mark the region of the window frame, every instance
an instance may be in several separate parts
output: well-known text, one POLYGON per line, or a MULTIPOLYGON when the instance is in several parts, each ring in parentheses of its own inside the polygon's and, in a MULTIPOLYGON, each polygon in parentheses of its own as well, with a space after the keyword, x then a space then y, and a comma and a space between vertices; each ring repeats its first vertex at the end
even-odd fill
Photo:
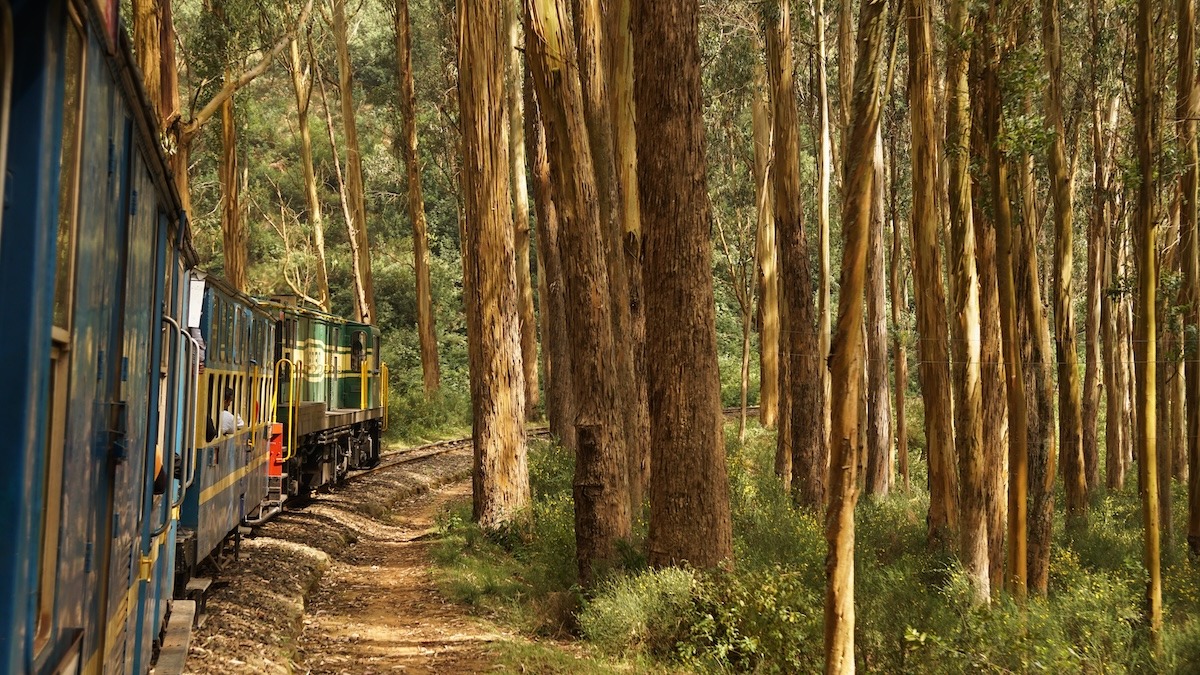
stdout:
MULTIPOLYGON (((63 325, 58 325, 57 311, 51 311, 51 344, 49 370, 48 413, 46 421, 46 444, 43 470, 41 533, 38 552, 33 651, 35 658, 42 658, 52 646, 55 626, 55 601, 58 573, 67 418, 69 397, 76 255, 79 212, 79 193, 87 87, 88 47, 88 27, 73 6, 69 6, 64 27, 64 55, 68 50, 68 44, 78 44, 79 53, 73 74, 79 78, 74 120, 67 121, 68 110, 63 112, 63 133, 68 123, 74 127, 74 148, 60 147, 59 217, 58 227, 65 225, 62 210, 67 210, 66 224, 70 229, 67 241, 66 270, 56 268, 52 305, 58 305, 58 282, 65 270, 66 299, 63 325), (73 154, 70 165, 71 176, 63 177, 63 158, 69 153, 73 154)), ((0 40, 5 40, 0 50, 7 52, 12 44, 7 2, 0 0, 0 40)), ((11 72, 0 74, 4 81, 4 97, 9 95, 11 72)), ((7 98, 5 98, 0 125, 7 125, 7 98)), ((63 72, 65 92, 66 79, 72 75, 65 62, 63 72)), ((1 145, 8 134, 0 133, 1 145)), ((55 258, 60 256, 56 239, 55 258)), ((6 150, 0 145, 0 158, 6 150)), ((64 92, 63 106, 67 105, 64 92)))

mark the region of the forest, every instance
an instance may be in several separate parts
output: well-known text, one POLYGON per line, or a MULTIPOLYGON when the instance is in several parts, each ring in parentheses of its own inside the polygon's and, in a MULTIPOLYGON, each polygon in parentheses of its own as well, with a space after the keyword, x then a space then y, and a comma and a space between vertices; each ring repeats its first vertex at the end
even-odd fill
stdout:
POLYGON ((391 377, 393 443, 471 435, 474 441, 473 502, 443 517, 435 573, 443 594, 538 640, 577 644, 586 660, 547 646, 512 657, 543 671, 918 672, 1200 672, 1200 257, 1196 0, 842 0, 316 0, 124 0, 136 55, 204 268, 251 296, 291 295, 314 307, 380 326, 391 377), (552 442, 529 435, 547 424, 552 442))

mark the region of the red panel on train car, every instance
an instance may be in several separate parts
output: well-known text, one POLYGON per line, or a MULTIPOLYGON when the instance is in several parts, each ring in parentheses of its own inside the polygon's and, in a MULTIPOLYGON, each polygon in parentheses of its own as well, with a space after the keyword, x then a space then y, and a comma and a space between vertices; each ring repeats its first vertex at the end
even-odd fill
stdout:
POLYGON ((280 477, 282 474, 282 459, 284 455, 283 446, 283 427, 282 423, 274 423, 271 427, 271 434, 269 447, 270 459, 268 470, 268 476, 273 477, 280 477))

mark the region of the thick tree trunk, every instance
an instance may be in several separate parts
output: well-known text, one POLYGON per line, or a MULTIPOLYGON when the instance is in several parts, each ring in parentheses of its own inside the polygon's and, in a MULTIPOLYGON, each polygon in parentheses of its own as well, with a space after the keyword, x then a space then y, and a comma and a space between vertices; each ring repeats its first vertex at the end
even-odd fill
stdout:
POLYGON ((531 420, 538 419, 540 396, 537 361, 537 330, 530 265, 531 232, 529 218, 529 196, 526 174, 523 91, 524 80, 523 67, 522 23, 520 19, 519 0, 503 0, 509 28, 507 81, 505 90, 508 101, 510 156, 510 177, 513 194, 514 233, 516 250, 516 271, 518 298, 518 313, 521 324, 521 340, 522 366, 526 390, 526 419, 531 420))
POLYGON ((1184 171, 1180 179, 1180 253, 1182 261, 1183 281, 1179 304, 1185 307, 1183 318, 1185 373, 1184 401, 1186 401, 1183 426, 1176 426, 1183 434, 1187 460, 1183 467, 1187 477, 1189 501, 1187 540, 1192 555, 1200 555, 1200 365, 1195 334, 1200 328, 1200 239, 1197 232, 1198 176, 1200 157, 1197 141, 1195 119, 1200 113, 1200 102, 1195 81, 1195 27, 1196 15, 1195 0, 1178 0, 1178 78, 1176 114, 1180 145, 1185 155, 1184 171))
MULTIPOLYGON (((863 305, 872 203, 872 184, 877 173, 874 163, 862 161, 847 165, 842 202, 843 254, 835 348, 831 355, 832 375, 831 420, 830 499, 825 521, 825 533, 829 551, 826 560, 827 583, 824 607, 824 645, 826 674, 849 674, 855 672, 854 643, 854 512, 858 494, 856 462, 861 441, 858 410, 865 354, 863 305)), ((860 10, 858 33, 858 58, 854 81, 853 121, 844 151, 847 157, 864 158, 871 155, 876 142, 879 121, 880 53, 884 38, 887 9, 887 0, 864 0, 860 10)))
POLYGON ((552 177, 561 226, 559 240, 566 292, 566 315, 576 411, 575 427, 577 446, 574 486, 577 560, 581 584, 589 586, 616 561, 618 542, 630 538, 631 522, 626 451, 615 343, 604 228, 592 153, 585 122, 585 106, 574 42, 570 32, 566 3, 526 0, 528 54, 553 166, 552 177))
POLYGON ((869 245, 866 274, 867 292, 866 320, 867 338, 867 435, 866 490, 868 494, 883 497, 889 493, 892 478, 891 407, 890 409, 887 335, 885 238, 886 219, 885 190, 886 178, 881 127, 877 125, 874 147, 871 224, 869 231, 869 245))
POLYGON ((475 345, 472 371, 474 463, 473 516, 484 530, 493 530, 513 524, 528 507, 530 497, 524 421, 524 386, 520 364, 519 322, 516 312, 516 288, 508 174, 508 149, 504 98, 492 94, 503 89, 507 31, 501 6, 486 0, 458 0, 458 84, 463 148, 462 189, 465 200, 465 250, 469 251, 464 270, 468 312, 475 345))
MULTIPOLYGON (((607 72, 607 46, 605 42, 600 0, 571 0, 574 18, 573 24, 578 51, 578 60, 587 138, 591 150, 601 226, 607 252, 606 259, 609 283, 612 328, 618 377, 616 385, 626 451, 639 459, 647 452, 644 447, 649 440, 642 435, 646 430, 638 424, 633 346, 631 328, 629 281, 625 267, 625 256, 622 244, 625 234, 619 190, 615 144, 607 72)), ((626 472, 641 474, 630 465, 626 472)))
MULTIPOLYGON (((305 195, 309 219, 312 229, 313 244, 317 259, 317 296, 318 304, 322 310, 329 311, 329 289, 324 237, 324 224, 313 160, 311 132, 309 125, 309 109, 311 101, 312 83, 308 70, 302 63, 298 39, 293 39, 290 44, 291 71, 293 87, 297 104, 297 118, 301 149, 301 161, 304 171, 305 195)), ((411 66, 409 70, 411 84, 411 66)))
POLYGON ((917 0, 909 5, 909 92, 912 133, 913 189, 912 244, 920 353, 920 376, 925 409, 925 425, 929 464, 930 507, 928 524, 930 540, 949 545, 957 533, 958 493, 952 424, 950 361, 946 317, 946 308, 938 234, 939 222, 936 205, 938 152, 933 93, 933 67, 932 2, 917 0))
POLYGON ((1154 478, 1157 472, 1156 421, 1156 379, 1155 308, 1158 280, 1156 265, 1156 244, 1155 191, 1153 143, 1156 122, 1153 85, 1155 76, 1154 49, 1151 27, 1154 8, 1151 0, 1139 0, 1137 4, 1136 37, 1136 98, 1134 122, 1140 180, 1136 213, 1137 295, 1134 349, 1137 384, 1137 421, 1136 440, 1144 532, 1146 573, 1149 580, 1147 591, 1147 609, 1151 638, 1157 652, 1161 645, 1162 613, 1162 593, 1160 569, 1158 486, 1154 478))
POLYGON ((632 17, 637 125, 639 193, 645 241, 645 289, 647 332, 647 370, 651 419, 651 506, 648 546, 650 564, 658 566, 686 563, 704 569, 732 557, 732 530, 720 402, 710 239, 711 217, 705 179, 706 155, 698 32, 698 0, 681 0, 671 3, 636 3, 632 17))
POLYGON ((526 68, 525 83, 526 137, 533 181, 534 204, 538 234, 538 257, 545 274, 539 281, 545 281, 540 306, 544 324, 542 353, 546 361, 546 409, 550 430, 566 448, 574 451, 577 447, 574 423, 575 411, 569 344, 571 337, 567 329, 565 287, 560 251, 560 225, 553 193, 550 165, 542 117, 535 96, 530 68, 526 68))
POLYGON ((236 290, 243 292, 248 291, 247 267, 248 263, 248 235, 241 214, 236 122, 233 97, 229 97, 221 107, 222 139, 222 150, 219 173, 222 190, 222 202, 221 221, 224 259, 223 272, 226 279, 236 290))
MULTIPOLYGON (((756 63, 754 74, 754 93, 752 101, 752 118, 755 158, 755 173, 757 215, 758 307, 760 342, 760 420, 765 428, 776 426, 779 410, 779 349, 780 345, 779 292, 777 270, 778 258, 774 218, 771 167, 772 143, 772 123, 769 94, 765 66, 756 63)), ((786 472, 790 472, 790 450, 787 454, 786 472)))
POLYGON ((987 603, 990 597, 986 485, 987 465, 983 443, 981 373, 981 331, 978 275, 976 265, 969 158, 971 117, 967 78, 970 60, 968 36, 970 28, 965 0, 957 0, 950 6, 946 88, 949 95, 946 134, 946 155, 948 159, 950 242, 948 253, 954 300, 954 310, 951 330, 954 341, 955 431, 960 487, 959 557, 974 588, 976 602, 987 603))
POLYGON ((635 116, 633 96, 633 47, 630 32, 631 0, 606 0, 611 4, 606 9, 607 70, 611 91, 609 98, 611 120, 614 137, 617 185, 621 202, 622 248, 628 285, 629 329, 633 357, 634 379, 631 398, 624 403, 634 409, 634 434, 640 441, 627 446, 630 478, 630 498, 635 511, 640 513, 650 476, 649 445, 650 430, 645 358, 645 318, 643 298, 642 261, 643 248, 637 174, 635 116))
POLYGON ((1043 39, 1048 85, 1046 95, 1047 123, 1053 135, 1049 149, 1049 169, 1055 216, 1055 232, 1053 290, 1057 355, 1059 420, 1059 443, 1066 494, 1068 525, 1086 524, 1087 512, 1087 486, 1082 439, 1082 394, 1078 371, 1072 291, 1073 255, 1074 178, 1065 151, 1066 131, 1062 112, 1060 27, 1058 0, 1044 0, 1042 9, 1043 39))
POLYGON ((792 49, 790 35, 790 3, 785 0, 779 6, 778 18, 767 26, 767 63, 774 107, 775 179, 775 217, 781 264, 781 303, 787 307, 781 349, 787 354, 790 398, 790 418, 781 418, 781 424, 789 424, 792 453, 792 490, 797 503, 818 512, 825 503, 828 448, 823 416, 815 413, 825 409, 822 376, 826 371, 825 362, 819 358, 818 330, 814 331, 814 312, 806 233, 803 226, 799 158, 799 127, 796 99, 794 93, 792 49))
POLYGON ((134 51, 148 97, 155 109, 157 119, 162 119, 162 55, 163 11, 170 11, 163 5, 169 5, 169 0, 135 0, 131 3, 132 15, 132 27, 134 51))
POLYGON ((375 324, 377 320, 374 295, 369 241, 367 227, 361 153, 357 133, 356 112, 353 97, 354 82, 349 52, 344 0, 333 0, 332 27, 336 43, 339 78, 339 96, 346 143, 346 186, 350 202, 351 221, 349 225, 354 246, 352 246, 354 295, 356 320, 363 323, 375 324))

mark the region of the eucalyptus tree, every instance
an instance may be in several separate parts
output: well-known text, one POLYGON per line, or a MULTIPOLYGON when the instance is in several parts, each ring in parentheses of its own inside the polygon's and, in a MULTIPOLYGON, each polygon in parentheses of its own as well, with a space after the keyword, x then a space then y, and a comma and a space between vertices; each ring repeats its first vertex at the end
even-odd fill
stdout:
POLYGON ((1185 444, 1187 451, 1189 508, 1187 542, 1193 555, 1200 555, 1200 364, 1197 360, 1196 331, 1200 331, 1200 239, 1197 232, 1198 176, 1200 172, 1200 150, 1197 142, 1195 121, 1200 112, 1200 96, 1194 78, 1195 74, 1196 0, 1179 0, 1177 12, 1178 32, 1178 66, 1176 116, 1180 144, 1186 160, 1180 179, 1180 253, 1182 260, 1183 281, 1180 300, 1185 312, 1184 327, 1185 336, 1186 402, 1185 444))
POLYGON ((950 5, 946 85, 950 98, 947 110, 946 141, 949 168, 950 272, 954 309, 951 330, 954 340, 955 434, 960 487, 959 504, 960 509, 958 553, 975 592, 975 601, 986 603, 990 596, 985 449, 983 445, 983 407, 981 385, 981 328, 979 297, 979 278, 976 261, 969 160, 971 117, 968 84, 968 72, 971 52, 969 36, 971 25, 965 0, 956 0, 950 5))
POLYGON ((918 334, 920 338, 920 373, 922 395, 925 405, 925 427, 928 451, 930 503, 928 525, 931 540, 949 543, 957 531, 958 501, 951 404, 950 361, 941 257, 938 236, 939 219, 937 213, 937 145, 933 89, 933 56, 932 3, 919 3, 912 6, 907 19, 909 38, 909 96, 912 131, 913 199, 911 224, 918 334))
POLYGON ((1044 0, 1042 8, 1042 38, 1048 84, 1046 91, 1046 123, 1051 133, 1049 148, 1049 166, 1055 218, 1055 230, 1053 291, 1055 315, 1055 338, 1057 343, 1059 423, 1059 449, 1063 464, 1063 477, 1066 489, 1068 521, 1076 525, 1087 519, 1087 479, 1085 472, 1082 438, 1082 394, 1078 371, 1072 286, 1074 235, 1074 176, 1067 157, 1063 105, 1061 27, 1058 0, 1044 0))
POLYGON ((706 156, 698 33, 698 0, 671 2, 637 2, 630 21, 633 39, 638 180, 645 251, 644 283, 647 329, 647 375, 651 420, 651 453, 650 514, 648 547, 650 564, 660 566, 686 562, 704 569, 733 557, 732 530, 719 386, 710 234, 712 218, 706 188, 706 156))
POLYGON ((351 251, 353 294, 356 320, 363 323, 374 324, 377 319, 369 240, 367 226, 361 150, 359 141, 354 94, 354 79, 348 44, 348 30, 345 9, 345 0, 331 0, 331 27, 336 47, 338 70, 339 98, 347 158, 345 175, 350 217, 347 222, 351 251))
POLYGON ((520 0, 504 0, 509 31, 508 67, 505 91, 508 101, 510 152, 509 156, 516 257, 516 268, 518 291, 518 310, 521 326, 522 365, 526 389, 526 419, 535 419, 540 398, 537 362, 537 331, 530 266, 531 229, 529 219, 529 199, 524 132, 525 127, 523 58, 522 23, 520 16, 520 0))
MULTIPOLYGON (((824 605, 824 632, 825 674, 855 672, 854 639, 854 513, 858 495, 857 462, 862 437, 858 432, 861 376, 865 356, 863 307, 868 243, 873 198, 871 188, 877 172, 873 163, 864 161, 847 164, 842 202, 843 253, 837 326, 831 355, 832 391, 831 405, 830 500, 825 522, 825 535, 829 550, 826 560, 827 584, 824 605)), ((865 0, 860 7, 857 44, 858 56, 854 78, 853 119, 844 151, 847 157, 868 157, 876 144, 880 108, 881 50, 885 41, 888 7, 887 0, 865 0)))
POLYGON ((605 229, 600 206, 601 199, 588 132, 580 66, 564 0, 525 0, 527 48, 538 104, 545 127, 559 222, 559 247, 566 293, 565 307, 575 414, 576 458, 574 480, 576 553, 580 582, 586 586, 617 559, 619 541, 630 538, 631 527, 626 441, 615 336, 605 229))
POLYGON ((792 491, 796 502, 817 512, 823 507, 826 498, 828 447, 824 416, 825 398, 823 379, 826 366, 820 356, 819 331, 812 290, 812 279, 809 267, 808 238, 803 224, 799 146, 799 124, 793 77, 794 69, 790 21, 790 0, 781 0, 774 5, 763 5, 767 50, 767 66, 773 104, 774 183, 776 236, 780 259, 781 319, 781 351, 788 365, 781 364, 781 389, 787 388, 786 403, 781 408, 780 426, 788 425, 784 443, 790 442, 792 465, 792 491))
POLYGON ((509 188, 506 98, 492 95, 504 89, 508 29, 501 6, 490 0, 458 0, 458 88, 463 144, 462 189, 465 201, 464 279, 471 363, 474 455, 473 480, 473 516, 486 531, 515 524, 528 507, 530 497, 524 419, 524 386, 520 360, 519 320, 516 313, 515 257, 509 188))
POLYGON ((1157 469, 1156 370, 1157 349, 1155 325, 1155 308, 1159 280, 1156 257, 1157 223, 1155 214, 1156 188, 1153 150, 1154 146, 1155 47, 1152 28, 1154 5, 1153 0, 1138 0, 1135 28, 1136 57, 1134 130, 1138 171, 1138 194, 1135 218, 1137 289, 1134 348, 1135 352, 1137 435, 1136 441, 1144 534, 1144 558, 1147 580, 1147 616, 1152 640, 1156 649, 1161 648, 1162 614, 1162 583, 1160 567, 1159 516, 1157 469))
POLYGON ((440 373, 430 277, 428 232, 418 151, 417 124, 417 102, 415 92, 412 59, 412 42, 409 0, 395 0, 391 7, 395 37, 397 65, 398 99, 402 128, 401 150, 405 164, 408 196, 408 211, 413 231, 413 256, 417 313, 417 328, 425 394, 430 395, 440 387, 440 373))
POLYGON ((544 360, 547 422, 551 431, 565 447, 573 451, 576 447, 574 394, 566 314, 566 294, 560 249, 560 221, 555 200, 545 127, 533 87, 532 69, 526 65, 524 90, 527 155, 529 159, 538 241, 540 311, 542 322, 542 354, 544 360))

